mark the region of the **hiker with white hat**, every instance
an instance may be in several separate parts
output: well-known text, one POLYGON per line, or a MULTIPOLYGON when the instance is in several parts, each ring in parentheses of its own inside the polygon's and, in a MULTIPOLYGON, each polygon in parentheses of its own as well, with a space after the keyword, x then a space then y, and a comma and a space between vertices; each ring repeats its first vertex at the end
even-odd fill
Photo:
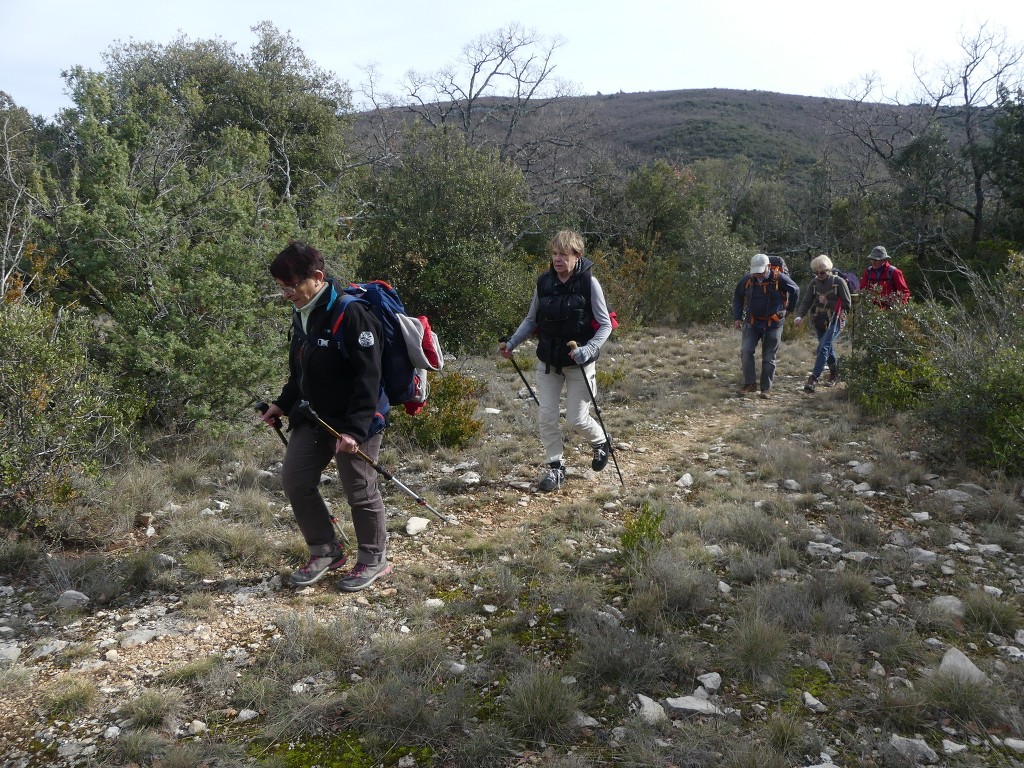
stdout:
POLYGON ((764 254, 755 254, 751 260, 749 272, 742 277, 734 290, 733 315, 735 327, 742 330, 741 359, 743 381, 742 394, 760 391, 760 396, 766 400, 769 396, 776 368, 776 356, 781 342, 784 316, 797 306, 800 289, 783 269, 772 267, 769 257, 764 254), (759 342, 761 346, 761 371, 758 383, 754 354, 759 342))

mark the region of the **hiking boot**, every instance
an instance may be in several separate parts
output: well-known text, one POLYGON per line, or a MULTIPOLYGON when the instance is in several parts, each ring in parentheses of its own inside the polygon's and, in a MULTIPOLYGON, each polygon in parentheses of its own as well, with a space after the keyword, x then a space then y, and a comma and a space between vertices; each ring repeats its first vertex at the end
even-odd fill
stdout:
POLYGON ((740 394, 754 393, 757 392, 757 384, 755 383, 745 385, 740 391, 740 394))
POLYGON ((829 387, 833 386, 839 382, 839 376, 838 371, 830 371, 828 376, 823 383, 824 386, 829 387))
POLYGON ((611 447, 608 441, 592 446, 593 450, 592 469, 595 471, 601 471, 606 467, 611 453, 611 447))
POLYGON ((311 556, 308 562, 303 567, 293 571, 289 578, 290 583, 295 586, 307 586, 315 583, 328 573, 337 570, 346 564, 346 557, 340 549, 336 551, 322 556, 311 556))
POLYGON ((392 570, 388 560, 384 560, 376 565, 369 565, 358 562, 349 573, 341 579, 338 586, 342 591, 351 592, 359 591, 368 587, 377 580, 390 574, 392 570))
POLYGON ((564 463, 556 462, 552 462, 547 465, 548 469, 538 482, 538 490, 545 492, 549 492, 559 489, 565 480, 566 475, 564 463))
POLYGON ((813 393, 816 391, 816 385, 818 378, 812 374, 813 375, 809 375, 807 380, 803 387, 804 392, 813 393))
POLYGON ((765 400, 770 399, 771 396, 769 390, 762 390, 760 393, 760 398, 765 400))

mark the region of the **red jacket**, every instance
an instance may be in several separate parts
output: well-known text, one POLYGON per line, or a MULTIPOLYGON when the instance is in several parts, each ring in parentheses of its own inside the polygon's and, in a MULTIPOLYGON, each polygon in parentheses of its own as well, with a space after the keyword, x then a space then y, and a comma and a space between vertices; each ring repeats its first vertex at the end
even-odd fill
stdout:
POLYGON ((889 261, 885 261, 880 268, 868 267, 862 275, 860 288, 861 292, 873 294, 872 301, 879 306, 891 306, 897 303, 904 304, 908 303, 911 293, 904 276, 901 270, 893 266, 889 261))

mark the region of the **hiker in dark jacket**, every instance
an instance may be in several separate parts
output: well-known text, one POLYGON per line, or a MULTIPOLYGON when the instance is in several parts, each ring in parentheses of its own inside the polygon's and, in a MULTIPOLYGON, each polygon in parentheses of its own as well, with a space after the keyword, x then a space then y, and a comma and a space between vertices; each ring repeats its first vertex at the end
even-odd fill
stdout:
POLYGON ((891 264, 890 256, 884 246, 874 246, 869 256, 870 265, 862 275, 860 288, 861 292, 871 297, 871 301, 879 307, 889 307, 908 303, 911 295, 909 287, 902 271, 891 264))
POLYGON ((754 355, 757 345, 761 343, 760 397, 768 399, 776 368, 776 358, 782 335, 785 314, 796 307, 799 295, 799 288, 788 275, 780 269, 770 269, 770 258, 764 254, 755 254, 751 260, 750 271, 741 278, 734 291, 733 306, 733 316, 735 327, 742 330, 741 364, 744 383, 741 390, 743 394, 756 392, 758 387, 754 355))
POLYGON ((360 449, 376 462, 378 458, 388 406, 381 387, 382 327, 372 310, 359 301, 346 306, 336 335, 326 323, 344 285, 326 276, 323 257, 314 247, 293 241, 271 262, 270 271, 285 298, 293 304, 288 378, 279 396, 261 418, 272 426, 287 414, 291 434, 282 469, 282 484, 309 550, 309 562, 291 574, 290 582, 297 586, 309 585, 345 566, 346 558, 329 510, 318 489, 322 471, 335 459, 340 482, 350 507, 358 548, 356 564, 338 583, 343 591, 359 591, 392 571, 386 554, 386 514, 374 467, 354 454, 360 449), (307 400, 319 417, 343 436, 337 439, 296 409, 301 400, 307 400))
POLYGON ((508 359, 513 350, 536 332, 538 336, 536 377, 539 403, 538 424, 547 464, 545 471, 538 483, 538 489, 545 492, 558 489, 565 481, 564 447, 559 421, 559 406, 562 389, 566 389, 566 419, 569 424, 586 435, 592 447, 592 469, 599 471, 604 469, 609 459, 610 449, 601 426, 590 414, 590 392, 596 393, 596 361, 600 348, 611 334, 612 325, 602 288, 592 273, 592 262, 584 257, 584 240, 577 232, 559 231, 549 243, 551 257, 550 268, 539 277, 528 313, 513 335, 499 346, 499 353, 508 359), (570 352, 568 341, 575 341, 579 346, 570 352))
POLYGON ((817 383, 827 365, 830 373, 824 384, 830 387, 839 381, 838 362, 835 353, 835 346, 844 327, 847 313, 851 305, 852 299, 847 281, 834 272, 832 260, 824 254, 811 259, 810 268, 814 274, 800 304, 794 322, 797 327, 801 325, 803 317, 810 313, 818 340, 817 352, 812 371, 804 386, 804 391, 814 393, 817 383))

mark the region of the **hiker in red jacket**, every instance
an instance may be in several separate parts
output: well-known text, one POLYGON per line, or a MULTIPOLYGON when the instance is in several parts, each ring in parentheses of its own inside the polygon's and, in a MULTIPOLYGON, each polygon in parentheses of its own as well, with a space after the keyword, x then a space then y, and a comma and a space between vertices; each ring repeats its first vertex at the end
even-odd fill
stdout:
POLYGON ((908 303, 911 293, 902 271, 891 264, 890 257, 885 247, 880 245, 874 247, 870 254, 871 266, 864 271, 861 280, 860 290, 870 296, 873 303, 881 307, 887 307, 908 303))

